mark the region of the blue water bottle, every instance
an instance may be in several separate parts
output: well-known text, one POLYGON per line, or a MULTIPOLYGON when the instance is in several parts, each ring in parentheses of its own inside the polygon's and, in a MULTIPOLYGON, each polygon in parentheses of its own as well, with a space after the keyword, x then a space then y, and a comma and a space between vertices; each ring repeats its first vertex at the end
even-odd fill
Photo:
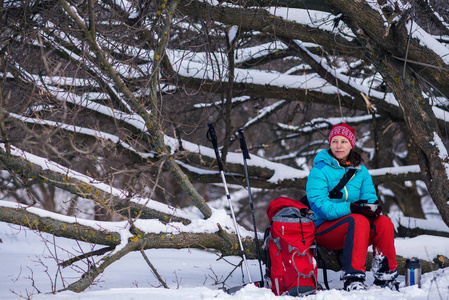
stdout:
POLYGON ((420 259, 414 258, 410 259, 406 259, 405 269, 405 285, 407 286, 416 285, 416 283, 420 289, 421 287, 421 266, 419 260, 420 259))

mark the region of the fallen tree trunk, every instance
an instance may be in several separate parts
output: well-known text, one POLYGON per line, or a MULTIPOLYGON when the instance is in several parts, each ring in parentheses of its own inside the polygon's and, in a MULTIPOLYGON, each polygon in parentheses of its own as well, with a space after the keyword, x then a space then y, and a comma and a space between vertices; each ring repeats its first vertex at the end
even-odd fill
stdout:
MULTIPOLYGON (((329 250, 322 248, 319 249, 322 258, 326 264, 326 268, 330 270, 337 271, 341 270, 341 267, 339 261, 341 261, 341 251, 337 252, 329 250)), ((429 272, 436 270, 440 268, 444 268, 449 266, 449 259, 443 255, 439 255, 432 260, 434 261, 428 261, 420 259, 420 262, 423 274, 429 272)), ((398 255, 396 260, 398 265, 397 267, 398 271, 401 275, 405 274, 404 270, 406 261, 407 258, 398 255)), ((368 252, 366 267, 367 271, 371 270, 371 265, 373 256, 372 252, 368 252)), ((318 261, 318 268, 324 268, 322 261, 318 261)))
MULTIPOLYGON (((74 239, 86 242, 110 246, 112 250, 122 242, 119 232, 113 232, 106 230, 101 225, 96 228, 78 223, 67 222, 49 217, 43 217, 21 208, 13 208, 3 207, 0 210, 0 221, 23 226, 35 230, 52 234, 56 236, 74 239)), ((139 242, 139 247, 131 247, 131 251, 135 251, 143 249, 159 249, 163 248, 180 249, 184 248, 213 249, 218 251, 224 256, 237 256, 241 254, 238 245, 237 235, 224 231, 218 223, 216 233, 203 233, 181 232, 175 234, 166 232, 162 233, 145 233, 130 225, 130 231, 133 235, 129 239, 127 244, 139 242)), ((442 255, 439 255, 431 261, 421 260, 422 272, 424 273, 449 266, 449 259, 442 255)), ((324 249, 321 249, 320 253, 328 269, 336 271, 341 269, 335 252, 324 249)), ((244 237, 242 242, 248 259, 257 259, 256 245, 253 238, 249 237, 244 237)), ((404 274, 404 267, 406 258, 397 255, 398 270, 400 274, 404 274)), ((372 253, 369 251, 367 259, 367 271, 371 265, 372 257, 372 253)), ((262 262, 266 262, 265 253, 261 253, 262 262)), ((319 263, 319 268, 323 267, 322 263, 319 263)), ((258 242, 262 244, 263 240, 258 242)))
POLYGON ((449 238, 449 232, 439 231, 434 230, 430 229, 420 228, 419 227, 411 228, 404 226, 400 224, 397 229, 397 236, 400 237, 414 237, 422 235, 430 235, 434 236, 447 237, 449 238))
MULTIPOLYGON (((64 216, 58 219, 59 214, 49 214, 47 211, 45 217, 33 212, 26 208, 13 208, 0 206, 0 220, 7 223, 19 225, 36 231, 52 234, 58 237, 62 237, 81 241, 94 244, 116 247, 124 242, 121 237, 119 229, 129 226, 130 237, 127 243, 140 241, 141 245, 137 250, 146 249, 159 249, 163 248, 180 249, 186 248, 209 249, 214 249, 220 251, 223 256, 240 255, 237 236, 222 229, 221 225, 217 223, 217 231, 213 233, 172 232, 152 233, 144 233, 132 224, 124 224, 127 222, 106 222, 77 219, 77 223, 63 220, 64 216), (117 231, 109 229, 116 223, 117 231)), ((256 248, 254 240, 249 237, 243 237, 242 241, 248 258, 256 258, 256 248)), ((161 221, 155 219, 146 221, 152 222, 163 223, 161 221)), ((178 224, 172 226, 182 226, 178 224)))
POLYGON ((449 233, 448 228, 445 223, 441 220, 430 220, 414 218, 402 218, 398 220, 398 224, 396 230, 396 237, 414 237, 422 235, 427 235, 445 237, 449 237, 449 233))

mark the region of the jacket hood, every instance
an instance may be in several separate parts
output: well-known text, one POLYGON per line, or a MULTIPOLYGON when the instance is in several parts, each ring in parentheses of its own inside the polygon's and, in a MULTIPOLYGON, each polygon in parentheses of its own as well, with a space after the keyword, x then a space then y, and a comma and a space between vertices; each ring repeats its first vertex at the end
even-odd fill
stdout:
POLYGON ((329 149, 322 149, 315 157, 313 163, 314 166, 320 163, 324 163, 331 166, 336 167, 340 166, 339 165, 338 161, 333 157, 329 154, 329 149))

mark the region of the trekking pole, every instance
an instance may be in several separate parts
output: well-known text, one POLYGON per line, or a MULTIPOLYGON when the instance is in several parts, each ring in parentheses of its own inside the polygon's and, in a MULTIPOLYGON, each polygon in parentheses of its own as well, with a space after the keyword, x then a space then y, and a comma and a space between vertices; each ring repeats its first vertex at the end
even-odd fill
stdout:
POLYGON ((252 199, 251 189, 250 185, 249 178, 247 163, 247 159, 250 159, 250 157, 244 135, 244 133, 243 129, 239 129, 238 132, 240 143, 240 147, 242 151, 244 164, 245 176, 246 177, 248 193, 251 212, 253 224, 255 238, 256 246, 257 257, 258 259, 261 277, 261 283, 264 280, 263 275, 260 250, 259 243, 259 241, 257 236, 256 219, 255 221, 254 207, 252 199))
POLYGON ((240 248, 244 263, 245 264, 248 276, 250 282, 252 282, 248 264, 242 242, 237 222, 235 216, 232 204, 231 199, 226 182, 223 168, 223 164, 218 149, 217 141, 217 137, 214 129, 213 124, 208 124, 209 129, 207 133, 207 139, 212 143, 215 153, 220 173, 224 186, 226 195, 230 208, 231 213, 239 243, 240 248))

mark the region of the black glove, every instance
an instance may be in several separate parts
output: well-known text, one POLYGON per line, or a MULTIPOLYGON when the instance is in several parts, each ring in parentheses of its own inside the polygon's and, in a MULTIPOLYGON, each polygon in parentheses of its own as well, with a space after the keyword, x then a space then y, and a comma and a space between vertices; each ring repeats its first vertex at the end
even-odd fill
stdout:
POLYGON ((366 217, 367 218, 376 218, 375 212, 372 211, 370 207, 366 206, 363 206, 363 204, 367 203, 367 200, 359 200, 355 202, 350 204, 350 209, 352 213, 355 213, 360 214, 366 217))

